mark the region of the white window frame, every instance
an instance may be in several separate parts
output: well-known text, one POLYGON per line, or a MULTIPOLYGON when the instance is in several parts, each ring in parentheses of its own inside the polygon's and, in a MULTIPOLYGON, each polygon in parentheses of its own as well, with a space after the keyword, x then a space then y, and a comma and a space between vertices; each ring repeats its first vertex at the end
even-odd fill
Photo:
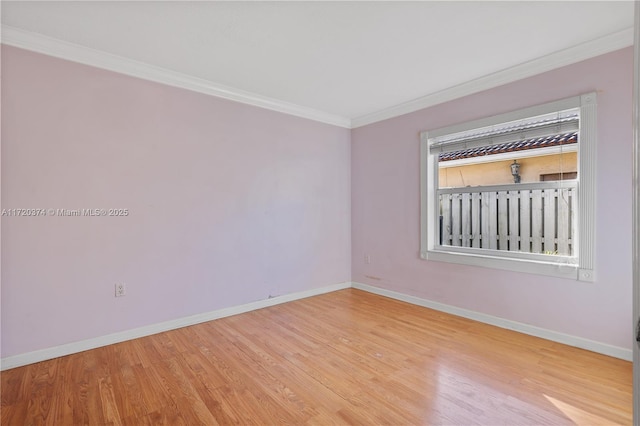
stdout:
POLYGON ((420 152, 421 160, 420 186, 421 196, 421 236, 420 257, 425 260, 446 262, 537 274, 588 281, 595 281, 595 236, 596 154, 597 140, 596 123, 597 95, 593 92, 486 118, 438 129, 422 132, 420 152), (569 263, 551 258, 554 256, 540 256, 524 253, 462 247, 440 246, 438 240, 437 190, 438 186, 438 153, 431 153, 430 144, 438 137, 566 110, 579 107, 580 113, 579 129, 578 170, 577 254, 577 263, 569 263))

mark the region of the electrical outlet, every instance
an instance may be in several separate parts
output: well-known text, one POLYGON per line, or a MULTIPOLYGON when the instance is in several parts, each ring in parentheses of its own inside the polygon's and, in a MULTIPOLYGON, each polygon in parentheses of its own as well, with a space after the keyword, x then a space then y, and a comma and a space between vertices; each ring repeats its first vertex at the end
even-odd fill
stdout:
POLYGON ((115 286, 115 297, 121 297, 126 295, 126 287, 124 283, 116 283, 115 286))
POLYGON ((366 264, 370 264, 371 263, 371 259, 370 255, 365 253, 364 258, 364 260, 366 264))

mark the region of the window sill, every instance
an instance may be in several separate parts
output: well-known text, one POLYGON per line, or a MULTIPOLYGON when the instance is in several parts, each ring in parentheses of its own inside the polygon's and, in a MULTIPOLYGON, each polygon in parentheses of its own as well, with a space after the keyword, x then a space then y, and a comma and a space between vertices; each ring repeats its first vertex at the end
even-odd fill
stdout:
POLYGON ((491 256, 485 256, 477 254, 461 253, 442 250, 430 250, 421 253, 421 259, 483 267, 488 268, 520 272, 577 280, 592 282, 594 281, 594 275, 593 271, 581 269, 576 265, 572 264, 545 262, 526 259, 511 258, 491 256))

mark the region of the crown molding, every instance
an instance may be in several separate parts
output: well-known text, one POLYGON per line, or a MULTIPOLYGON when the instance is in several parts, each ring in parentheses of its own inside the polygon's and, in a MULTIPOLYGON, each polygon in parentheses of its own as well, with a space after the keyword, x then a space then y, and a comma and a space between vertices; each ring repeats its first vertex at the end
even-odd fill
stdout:
POLYGON ((415 99, 411 101, 352 119, 351 128, 360 127, 416 111, 499 86, 532 76, 633 45, 634 32, 632 27, 567 49, 566 49, 535 59, 501 71, 415 99))
POLYGON ((351 119, 310 108, 244 91, 235 88, 214 83, 210 81, 105 52, 10 26, 2 24, 2 44, 8 45, 79 63, 159 83, 250 105, 336 126, 346 128, 351 128, 351 119))
POLYGON ((349 129, 360 127, 413 112, 542 73, 633 45, 633 28, 629 28, 528 62, 397 105, 352 119, 248 92, 202 79, 87 47, 71 43, 14 27, 2 25, 2 43, 8 45, 148 80, 254 106, 349 129))

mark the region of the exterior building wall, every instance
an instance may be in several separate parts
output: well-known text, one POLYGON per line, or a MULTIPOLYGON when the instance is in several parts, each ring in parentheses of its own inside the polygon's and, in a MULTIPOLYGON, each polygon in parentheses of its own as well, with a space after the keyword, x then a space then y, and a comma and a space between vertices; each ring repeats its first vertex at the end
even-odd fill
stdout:
MULTIPOLYGON (((440 187, 456 187, 509 184, 514 182, 510 167, 514 160, 500 160, 459 166, 446 167, 446 162, 440 163, 439 178, 440 187)), ((516 161, 521 165, 520 171, 522 183, 539 182, 543 174, 577 172, 577 152, 520 158, 516 161)))

